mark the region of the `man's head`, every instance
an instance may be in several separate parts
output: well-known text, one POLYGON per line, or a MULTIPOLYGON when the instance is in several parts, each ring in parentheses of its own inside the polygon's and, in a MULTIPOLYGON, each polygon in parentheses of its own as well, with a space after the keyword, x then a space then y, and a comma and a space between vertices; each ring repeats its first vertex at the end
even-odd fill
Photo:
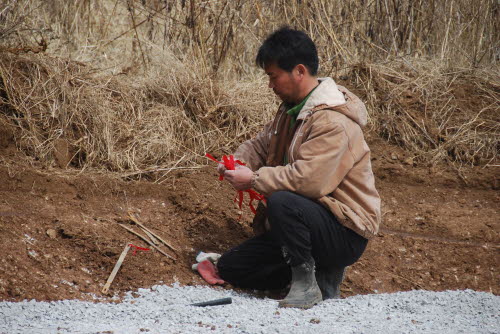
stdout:
POLYGON ((299 103, 317 83, 315 76, 316 76, 318 68, 318 58, 316 46, 309 36, 302 31, 294 30, 288 27, 283 27, 269 35, 259 49, 256 59, 256 64, 265 70, 269 77, 269 86, 285 103, 299 103))

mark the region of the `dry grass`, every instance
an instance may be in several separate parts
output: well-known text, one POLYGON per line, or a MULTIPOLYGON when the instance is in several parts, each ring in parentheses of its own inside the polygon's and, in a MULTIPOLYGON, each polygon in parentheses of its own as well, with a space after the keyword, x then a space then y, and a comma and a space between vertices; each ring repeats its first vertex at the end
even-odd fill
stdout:
POLYGON ((266 88, 264 76, 253 64, 255 52, 263 38, 272 30, 285 23, 307 31, 318 44, 322 64, 321 75, 346 76, 349 80, 348 85, 357 88, 369 105, 371 129, 413 153, 418 159, 432 163, 445 160, 460 164, 488 164, 498 156, 500 84, 498 78, 499 39, 498 2, 494 0, 445 0, 441 1, 377 0, 360 5, 358 1, 212 0, 207 1, 181 0, 74 0, 8 0, 0 5, 0 108, 22 132, 17 145, 34 157, 50 165, 54 162, 55 148, 61 140, 68 144, 71 165, 82 169, 90 167, 124 172, 128 175, 170 170, 174 167, 190 167, 205 161, 201 157, 205 152, 228 153, 241 141, 255 133, 272 114, 277 102, 266 88))
POLYGON ((20 56, 0 53, 0 91, 5 92, 0 107, 21 130, 18 145, 31 155, 50 164, 54 161, 55 143, 62 139, 69 142, 72 166, 80 168, 93 167, 118 171, 133 170, 148 171, 200 163, 205 152, 229 152, 229 147, 234 147, 233 141, 247 139, 257 125, 258 111, 270 111, 276 106, 270 105, 264 110, 260 104, 261 99, 270 99, 267 91, 254 91, 251 99, 243 99, 242 92, 248 92, 248 87, 237 82, 220 84, 194 71, 187 71, 188 67, 179 65, 177 69, 165 69, 163 76, 150 76, 131 83, 128 78, 96 77, 87 66, 43 55, 31 56, 20 56))
POLYGON ((256 48, 270 31, 284 24, 288 24, 306 31, 312 36, 319 47, 324 74, 335 74, 343 68, 359 62, 385 60, 392 57, 434 58, 453 66, 472 67, 498 62, 500 55, 500 21, 498 17, 499 5, 497 0, 442 0, 438 1, 414 0, 377 0, 373 1, 335 0, 302 1, 296 0, 210 0, 206 1, 183 0, 7 0, 0 8, 0 38, 5 46, 14 47, 39 44, 43 39, 48 45, 48 52, 112 69, 116 72, 133 67, 154 67, 163 60, 163 50, 168 49, 178 57, 195 56, 208 69, 239 74, 254 73, 253 60, 256 48))
POLYGON ((371 128, 383 137, 413 153, 417 160, 433 163, 444 161, 448 161, 462 165, 485 165, 498 158, 500 127, 500 86, 498 80, 498 73, 489 73, 467 69, 449 68, 438 62, 403 60, 389 64, 355 65, 349 74, 354 85, 364 92, 368 107, 371 112, 371 128))

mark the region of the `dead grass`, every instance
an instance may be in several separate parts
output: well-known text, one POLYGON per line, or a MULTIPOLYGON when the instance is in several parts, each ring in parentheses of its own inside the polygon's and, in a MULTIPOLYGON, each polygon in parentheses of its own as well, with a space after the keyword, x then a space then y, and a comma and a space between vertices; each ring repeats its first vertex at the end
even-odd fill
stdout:
POLYGON ((54 162, 55 142, 61 139, 69 143, 70 165, 79 168, 95 167, 118 171, 149 171, 202 163, 204 152, 227 152, 234 147, 234 141, 247 139, 259 124, 260 117, 268 118, 275 105, 261 106, 262 98, 272 101, 267 91, 253 90, 252 99, 243 98, 249 87, 235 82, 224 82, 222 86, 216 81, 180 65, 178 69, 165 69, 163 76, 149 76, 133 82, 126 78, 98 77, 86 66, 73 62, 41 55, 33 56, 21 56, 4 53, 0 55, 0 89, 4 94, 0 107, 22 131, 17 144, 29 154, 50 164, 54 162))
POLYGON ((340 70, 355 63, 380 61, 403 56, 438 59, 444 64, 469 68, 498 62, 500 55, 500 22, 498 18, 499 5, 497 0, 443 0, 439 1, 413 0, 379 0, 364 2, 353 0, 324 0, 310 1, 288 0, 214 0, 204 1, 168 0, 7 0, 0 7, 0 38, 4 47, 15 48, 38 44, 45 40, 48 52, 119 72, 125 70, 154 67, 162 61, 163 50, 167 49, 180 58, 195 56, 206 68, 227 74, 231 73, 246 74, 255 72, 253 61, 256 48, 269 32, 285 23, 309 32, 318 45, 324 74, 338 75, 340 70))
POLYGON ((70 165, 79 169, 94 168, 123 172, 127 175, 152 174, 156 171, 167 172, 173 168, 192 167, 203 162, 204 152, 230 153, 239 142, 254 134, 274 112, 276 100, 266 88, 265 78, 253 64, 255 52, 262 39, 272 30, 285 23, 307 31, 318 44, 322 64, 321 75, 347 76, 348 86, 357 88, 368 104, 371 130, 412 152, 416 159, 431 164, 441 161, 476 165, 497 164, 499 129, 499 39, 498 3, 494 0, 445 0, 441 1, 379 0, 360 5, 358 1, 296 1, 274 0, 233 1, 87 0, 77 1, 55 0, 9 0, 0 6, 0 109, 21 131, 16 144, 31 156, 49 165, 53 164, 61 141, 66 145, 70 165))
POLYGON ((500 86, 498 82, 498 73, 488 73, 469 69, 449 68, 438 62, 401 59, 387 64, 358 65, 353 67, 350 73, 352 83, 364 92, 371 115, 370 125, 372 129, 388 140, 401 146, 412 153, 417 160, 434 164, 443 160, 462 165, 486 165, 498 158, 500 127, 500 86))

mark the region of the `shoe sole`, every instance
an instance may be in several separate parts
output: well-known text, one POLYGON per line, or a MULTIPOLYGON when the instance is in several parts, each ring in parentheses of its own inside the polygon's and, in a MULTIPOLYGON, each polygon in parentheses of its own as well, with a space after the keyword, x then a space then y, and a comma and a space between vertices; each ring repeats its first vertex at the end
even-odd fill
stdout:
POLYGON ((322 301, 322 297, 320 297, 318 298, 312 302, 307 304, 299 303, 288 302, 280 301, 278 305, 279 308, 291 308, 308 309, 312 308, 315 305, 321 302, 322 301))

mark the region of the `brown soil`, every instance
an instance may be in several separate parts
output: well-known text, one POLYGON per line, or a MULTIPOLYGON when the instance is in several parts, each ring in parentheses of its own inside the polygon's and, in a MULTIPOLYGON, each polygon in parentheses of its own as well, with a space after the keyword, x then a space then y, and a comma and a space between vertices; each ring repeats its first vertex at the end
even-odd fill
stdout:
MULTIPOLYGON (((190 268, 198 251, 222 252, 251 236, 250 213, 246 208, 241 221, 233 199, 233 190, 226 184, 218 181, 213 167, 190 171, 174 171, 161 185, 148 181, 126 181, 115 175, 36 167, 12 147, 13 133, 3 124, 0 129, 0 245, 2 252, 0 263, 0 300, 56 300, 70 298, 88 299, 90 293, 98 295, 126 243, 147 246, 144 242, 120 227, 118 223, 130 224, 126 211, 136 212, 141 222, 173 245, 177 250, 164 249, 177 260, 171 260, 157 252, 139 252, 134 256, 129 253, 109 292, 121 293, 162 283, 205 284, 190 268)), ((371 241, 361 260, 349 269, 343 288, 344 295, 390 292, 416 289, 439 290, 468 288, 500 294, 500 284, 498 271, 499 255, 498 177, 492 168, 477 168, 465 170, 459 174, 443 167, 428 167, 411 164, 404 152, 376 138, 370 138, 377 184, 382 197, 384 220, 380 236, 371 241)), ((127 225, 139 232, 137 226, 127 225)))

